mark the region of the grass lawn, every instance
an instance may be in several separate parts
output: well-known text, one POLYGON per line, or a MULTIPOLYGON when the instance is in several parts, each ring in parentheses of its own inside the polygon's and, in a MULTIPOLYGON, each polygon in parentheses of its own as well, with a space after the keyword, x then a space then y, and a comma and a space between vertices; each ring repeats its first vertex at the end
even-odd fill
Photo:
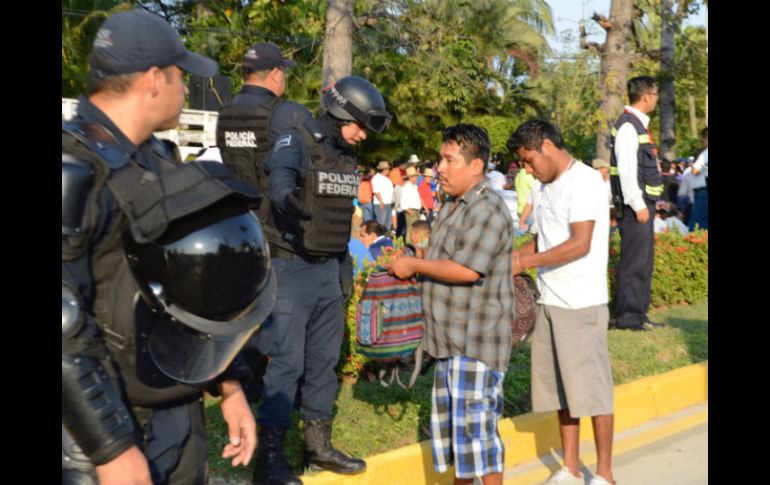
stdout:
MULTIPOLYGON (((337 400, 332 439, 335 446, 358 457, 364 457, 394 449, 426 439, 423 430, 429 421, 432 374, 432 369, 418 379, 414 388, 407 390, 396 387, 383 388, 378 382, 369 382, 363 379, 351 384, 341 384, 337 400)), ((652 321, 665 322, 667 327, 650 332, 632 332, 613 329, 609 331, 609 349, 615 385, 622 384, 640 377, 658 374, 708 359, 708 301, 699 304, 669 308, 650 312, 652 321)), ((219 399, 207 397, 206 408, 211 476, 250 483, 251 468, 233 469, 220 455, 226 441, 226 427, 219 411, 219 399)), ((530 390, 529 345, 525 344, 521 350, 512 357, 504 383, 506 405, 504 416, 514 416, 531 411, 530 390)), ((291 463, 300 474, 302 442, 301 431, 295 428, 288 433, 287 455, 291 463)), ((298 421, 298 412, 293 418, 298 421)))

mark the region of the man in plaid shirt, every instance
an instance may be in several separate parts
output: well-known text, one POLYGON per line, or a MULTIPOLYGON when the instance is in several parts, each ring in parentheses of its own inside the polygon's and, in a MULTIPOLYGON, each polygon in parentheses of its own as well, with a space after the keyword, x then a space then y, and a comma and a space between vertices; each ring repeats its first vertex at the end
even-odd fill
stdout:
POLYGON ((389 272, 403 279, 417 273, 422 276, 422 299, 426 325, 425 350, 438 360, 435 370, 432 398, 431 429, 435 471, 444 472, 454 463, 456 484, 472 483, 474 477, 482 477, 484 484, 502 484, 504 447, 496 427, 503 408, 503 381, 510 357, 511 342, 510 323, 514 317, 513 289, 511 274, 511 253, 513 242, 513 222, 503 199, 490 188, 485 172, 490 150, 489 138, 485 130, 473 125, 459 124, 444 130, 438 169, 439 180, 449 199, 443 204, 431 237, 426 258, 399 257, 390 265, 389 272))

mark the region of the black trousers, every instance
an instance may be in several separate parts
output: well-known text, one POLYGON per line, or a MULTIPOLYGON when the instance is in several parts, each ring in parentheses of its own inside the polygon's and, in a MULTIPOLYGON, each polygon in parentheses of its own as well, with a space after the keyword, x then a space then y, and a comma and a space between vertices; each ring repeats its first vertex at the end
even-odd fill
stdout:
POLYGON ((618 282, 615 300, 615 309, 618 317, 617 326, 622 327, 638 326, 648 320, 647 313, 651 300, 651 287, 654 264, 654 229, 653 225, 655 210, 655 204, 645 201, 650 215, 648 221, 643 224, 637 223, 635 211, 628 205, 623 206, 623 215, 618 224, 621 237, 621 253, 618 268, 618 282))

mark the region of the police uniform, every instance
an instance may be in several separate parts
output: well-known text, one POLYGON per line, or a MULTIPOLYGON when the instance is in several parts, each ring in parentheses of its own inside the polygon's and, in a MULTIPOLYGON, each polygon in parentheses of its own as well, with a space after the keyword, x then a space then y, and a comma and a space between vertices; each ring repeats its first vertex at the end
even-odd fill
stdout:
POLYGON ((618 318, 617 327, 639 329, 649 320, 646 314, 651 300, 651 287, 654 262, 654 225, 655 203, 663 193, 662 177, 659 169, 657 151, 649 131, 635 114, 627 110, 617 120, 612 130, 612 140, 610 179, 613 201, 616 207, 616 213, 620 215, 618 222, 621 238, 621 255, 618 267, 618 283, 615 298, 615 305, 618 318), (636 211, 623 200, 623 193, 618 168, 618 160, 614 149, 616 136, 620 127, 627 123, 631 124, 636 132, 639 145, 637 152, 637 182, 650 217, 646 223, 640 225, 636 219, 636 211))
MULTIPOLYGON (((63 124, 62 143, 62 326, 62 483, 97 483, 93 466, 108 463, 135 444, 146 454, 154 484, 205 484, 207 479, 207 451, 202 401, 203 389, 216 393, 216 384, 227 379, 249 378, 249 368, 236 358, 222 374, 201 380, 189 366, 174 380, 174 371, 159 362, 157 330, 163 328, 175 335, 165 314, 151 308, 140 295, 135 274, 136 257, 126 251, 127 243, 136 244, 129 234, 141 241, 155 239, 175 223, 173 207, 178 207, 180 217, 195 217, 181 200, 155 198, 153 179, 170 180, 180 169, 167 145, 152 137, 136 148, 103 112, 82 96, 76 120, 63 124), (143 190, 144 195, 130 195, 143 190)), ((222 194, 235 195, 240 188, 245 199, 256 200, 256 191, 224 172, 200 175, 195 183, 181 187, 190 198, 199 193, 205 196, 184 201, 211 206, 207 187, 231 187, 222 194)), ((176 341, 178 352, 184 353, 184 341, 176 341)), ((185 175, 202 172, 190 166, 185 175)))
MULTIPOLYGON (((311 115, 307 108, 295 102, 283 100, 268 89, 260 86, 246 84, 230 104, 222 109, 218 117, 216 140, 222 156, 223 163, 242 179, 258 189, 260 193, 266 194, 268 189, 263 167, 264 161, 278 136, 289 129, 300 124, 311 115)), ((243 358, 255 374, 254 379, 244 384, 244 390, 249 401, 257 402, 261 388, 261 379, 260 374, 264 360, 258 351, 259 332, 252 337, 243 352, 243 358)), ((259 214, 261 221, 267 220, 270 209, 269 199, 265 198, 260 203, 259 214)))
POLYGON ((344 302, 352 288, 353 266, 347 249, 354 203, 359 181, 356 172, 356 162, 346 138, 355 143, 365 138, 360 135, 369 129, 380 134, 386 130, 392 118, 379 91, 366 79, 348 75, 324 89, 321 117, 308 119, 279 137, 265 162, 271 211, 263 223, 270 247, 271 261, 278 275, 278 292, 275 309, 260 331, 259 350, 270 357, 266 372, 258 419, 259 433, 253 479, 254 485, 301 485, 301 481, 290 468, 283 453, 285 436, 290 424, 289 417, 297 397, 304 430, 304 466, 347 474, 364 472, 367 464, 334 448, 330 441, 334 402, 338 386, 335 370, 344 332, 344 302))
POLYGON ((273 210, 271 219, 265 223, 273 264, 278 274, 278 294, 274 312, 261 330, 260 351, 271 358, 265 377, 265 390, 257 422, 271 426, 287 427, 298 382, 303 375, 300 410, 302 419, 331 419, 337 388, 337 378, 334 368, 338 360, 344 327, 343 301, 340 284, 340 263, 347 259, 347 246, 353 209, 352 201, 357 191, 356 163, 349 150, 334 143, 329 125, 309 118, 301 127, 290 130, 279 138, 266 163, 270 178, 269 193, 273 210), (287 197, 299 202, 299 206, 287 201, 287 197))

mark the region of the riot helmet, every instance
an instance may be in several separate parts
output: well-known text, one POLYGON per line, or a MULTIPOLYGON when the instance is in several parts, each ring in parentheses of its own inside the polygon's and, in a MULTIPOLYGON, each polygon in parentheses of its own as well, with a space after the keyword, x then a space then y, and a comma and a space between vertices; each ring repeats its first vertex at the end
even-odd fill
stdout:
POLYGON ((269 249, 258 219, 247 207, 236 199, 230 198, 171 223, 161 236, 147 242, 137 243, 128 229, 123 236, 124 250, 129 266, 143 298, 159 319, 148 337, 149 354, 154 363, 164 374, 180 382, 198 384, 211 380, 224 371, 251 336, 272 311, 276 293, 275 275, 270 265, 269 249))
POLYGON ((377 88, 368 81, 360 77, 354 76, 347 76, 330 85, 324 90, 322 108, 335 118, 346 121, 355 121, 377 133, 381 133, 385 131, 391 122, 392 116, 386 109, 385 101, 377 88))

